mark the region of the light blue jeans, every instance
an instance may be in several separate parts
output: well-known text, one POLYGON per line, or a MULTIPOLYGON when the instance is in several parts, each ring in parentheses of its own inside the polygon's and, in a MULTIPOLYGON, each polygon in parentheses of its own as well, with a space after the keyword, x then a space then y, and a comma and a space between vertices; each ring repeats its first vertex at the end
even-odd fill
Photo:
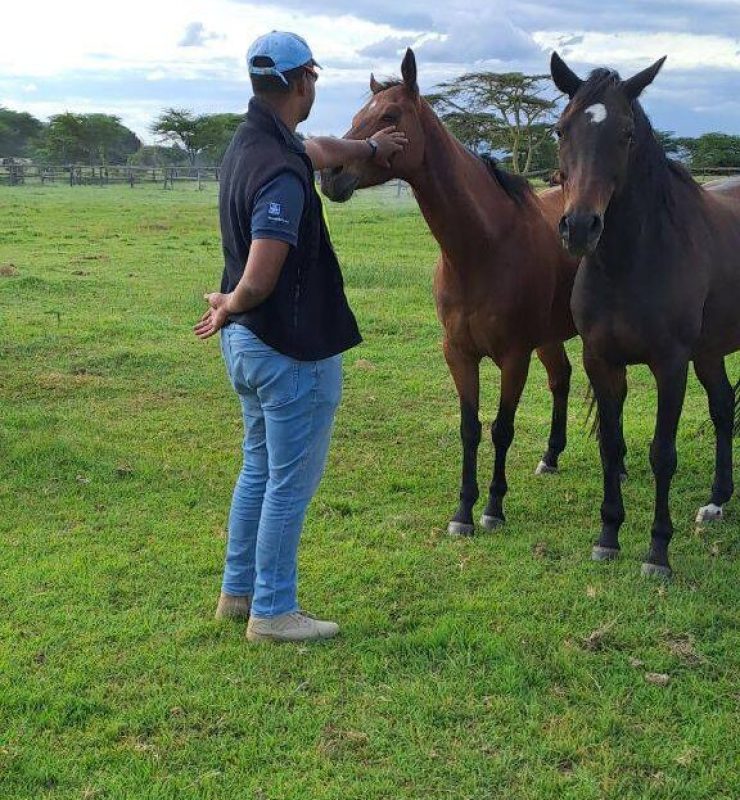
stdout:
POLYGON ((222 589, 227 595, 252 595, 252 615, 259 617, 272 617, 297 610, 297 551, 306 510, 318 486, 325 467, 335 412, 341 398, 342 376, 342 355, 312 362, 298 361, 275 351, 244 326, 232 323, 221 330, 221 347, 231 382, 240 399, 244 422, 243 465, 234 490, 228 525, 228 540, 222 589))

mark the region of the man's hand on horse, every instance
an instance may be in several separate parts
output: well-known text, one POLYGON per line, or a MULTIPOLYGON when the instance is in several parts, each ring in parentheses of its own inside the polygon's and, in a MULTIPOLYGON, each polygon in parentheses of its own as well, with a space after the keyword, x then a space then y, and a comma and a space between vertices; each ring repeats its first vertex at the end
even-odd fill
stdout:
POLYGON ((395 126, 389 126, 380 130, 371 137, 377 146, 377 150, 373 158, 378 165, 386 168, 390 167, 390 160, 394 155, 403 150, 408 141, 406 134, 402 131, 398 131, 395 126))

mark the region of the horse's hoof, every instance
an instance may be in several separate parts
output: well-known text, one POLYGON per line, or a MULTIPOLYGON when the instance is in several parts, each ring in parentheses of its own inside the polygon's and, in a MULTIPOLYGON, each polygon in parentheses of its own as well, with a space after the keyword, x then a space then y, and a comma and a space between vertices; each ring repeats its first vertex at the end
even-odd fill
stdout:
POLYGON ((504 519, 483 514, 480 519, 480 525, 488 531, 492 531, 504 524, 504 519))
POLYGON ((665 580, 672 578, 672 571, 670 567, 651 563, 649 562, 643 562, 641 569, 641 575, 648 577, 656 577, 665 580))
POLYGON ((472 524, 455 521, 454 520, 449 522, 447 530, 448 535, 455 536, 467 536, 469 537, 474 535, 474 525, 472 524))
POLYGON ((711 503, 699 509, 695 520, 697 524, 709 523, 721 521, 723 518, 723 510, 722 506, 711 503))
POLYGON ((557 474, 559 468, 550 466, 543 460, 541 460, 535 470, 535 475, 557 474))
POLYGON ((619 548, 615 548, 598 545, 594 545, 592 549, 591 558, 592 561, 611 561, 616 560, 619 556, 620 551, 619 548))

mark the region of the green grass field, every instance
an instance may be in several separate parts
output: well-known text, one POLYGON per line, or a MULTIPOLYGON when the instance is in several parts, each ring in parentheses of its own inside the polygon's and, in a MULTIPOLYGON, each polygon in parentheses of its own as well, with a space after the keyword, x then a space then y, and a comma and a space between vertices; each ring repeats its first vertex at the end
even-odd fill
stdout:
MULTIPOLYGON (((190 333, 205 290, 217 288, 221 267, 214 189, 17 187, 0 189, 0 454, 0 797, 271 800, 499 798, 737 798, 740 792, 738 573, 740 501, 733 500, 723 525, 698 535, 692 521, 712 482, 713 436, 702 430, 707 403, 693 375, 679 436, 679 469, 673 488, 675 578, 668 586, 639 576, 652 514, 652 476, 646 459, 656 405, 653 385, 645 369, 631 369, 626 418, 629 469, 622 560, 609 565, 588 561, 601 499, 597 446, 582 430, 584 378, 578 341, 570 344, 575 383, 570 412, 570 441, 558 477, 533 476, 547 438, 550 404, 543 368, 533 365, 509 458, 508 524, 498 533, 457 540, 444 534, 459 492, 458 402, 442 356, 430 285, 437 249, 412 200, 377 191, 329 208, 333 235, 366 342, 345 358, 345 389, 327 474, 309 514, 301 554, 301 598, 306 607, 343 623, 342 640, 320 646, 249 647, 242 626, 213 620, 223 557, 226 513, 240 458, 240 417, 214 341, 199 343, 190 333), (650 683, 649 672, 669 675, 667 686, 650 683)), ((497 397, 498 373, 485 365, 482 417, 490 422, 497 397)), ((479 459, 481 487, 490 479, 491 446, 486 436, 479 459)), ((731 375, 740 376, 738 355, 730 360, 731 375)))

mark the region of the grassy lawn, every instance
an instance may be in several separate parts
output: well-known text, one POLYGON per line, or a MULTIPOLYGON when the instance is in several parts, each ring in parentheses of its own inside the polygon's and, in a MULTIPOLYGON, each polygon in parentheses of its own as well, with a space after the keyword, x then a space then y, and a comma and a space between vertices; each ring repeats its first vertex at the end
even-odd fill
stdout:
MULTIPOLYGON (((509 458, 508 524, 498 533, 457 540, 444 534, 459 491, 457 399, 442 356, 430 285, 437 250, 411 198, 390 191, 369 193, 328 212, 365 343, 345 358, 345 389, 327 474, 309 514, 301 554, 301 597, 306 607, 343 623, 343 638, 320 646, 248 647, 242 626, 213 621, 223 557, 226 513, 240 458, 240 416, 214 341, 200 343, 190 334, 204 290, 218 287, 221 265, 214 187, 205 189, 0 187, 0 455, 0 798, 227 798, 231 800, 362 800, 416 798, 735 798, 740 794, 738 572, 740 504, 734 500, 722 525, 700 535, 694 532, 694 513, 707 500, 713 465, 713 436, 702 430, 707 403, 693 375, 679 436, 679 469, 673 489, 675 579, 668 586, 639 577, 639 565, 648 541, 653 489, 647 454, 656 409, 653 383, 644 369, 632 369, 626 415, 629 469, 622 560, 609 565, 588 561, 601 499, 597 447, 582 430, 584 379, 578 341, 570 344, 575 383, 570 412, 570 441, 558 476, 537 478, 532 474, 546 443, 551 406, 543 369, 533 364, 509 458), (668 674, 667 686, 649 682, 648 673, 668 674)), ((497 396, 498 373, 484 367, 483 419, 491 421, 497 396)), ((490 479, 491 447, 487 436, 479 456, 481 486, 490 479)), ((740 377, 740 357, 729 359, 732 378, 740 377)))

